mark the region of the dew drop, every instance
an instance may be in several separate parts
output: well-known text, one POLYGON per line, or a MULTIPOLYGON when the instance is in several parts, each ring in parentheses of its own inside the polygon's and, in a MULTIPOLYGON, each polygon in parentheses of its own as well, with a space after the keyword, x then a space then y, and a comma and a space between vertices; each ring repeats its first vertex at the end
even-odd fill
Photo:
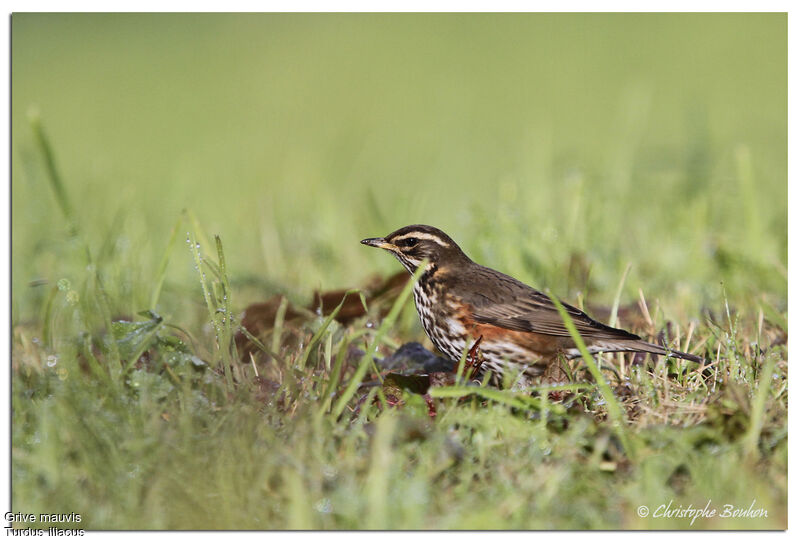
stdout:
POLYGON ((322 473, 325 478, 330 480, 335 478, 338 474, 338 470, 334 466, 325 464, 322 469, 322 473))
POLYGON ((328 514, 332 512, 332 506, 331 501, 328 497, 321 499, 316 502, 314 506, 318 513, 328 514))

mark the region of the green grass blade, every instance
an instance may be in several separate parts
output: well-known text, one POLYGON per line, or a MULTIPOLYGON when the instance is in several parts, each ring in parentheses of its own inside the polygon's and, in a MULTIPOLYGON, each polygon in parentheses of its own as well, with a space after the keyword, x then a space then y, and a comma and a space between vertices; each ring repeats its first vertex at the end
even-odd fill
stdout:
POLYGON ((215 241, 223 290, 222 295, 222 307, 223 313, 222 324, 223 336, 219 346, 221 350, 226 374, 226 379, 232 383, 232 378, 230 374, 231 368, 235 366, 239 358, 235 342, 233 338, 233 317, 231 309, 231 291, 221 239, 218 235, 215 235, 215 241))
POLYGON ((225 377, 225 384, 230 393, 233 389, 233 384, 232 377, 230 373, 230 354, 222 355, 226 344, 224 331, 217 312, 218 307, 216 300, 210 290, 207 277, 203 268, 203 259, 200 253, 200 246, 195 237, 187 236, 187 242, 190 246, 190 250, 194 259, 195 267, 199 273, 202 292, 210 320, 215 330, 216 342, 216 355, 214 359, 214 366, 217 367, 223 363, 223 370, 225 377))
POLYGON ((761 303, 760 306, 769 321, 781 328, 784 332, 788 332, 788 321, 786 317, 781 314, 773 307, 767 303, 761 303))
POLYGON ((349 401, 353 396, 361 383, 368 369, 373 362, 373 358, 383 337, 394 323, 398 317, 405 303, 411 294, 416 283, 424 272, 428 261, 422 263, 405 286, 395 301, 387 316, 386 316, 373 337, 356 371, 345 390, 336 403, 332 413, 334 418, 338 418, 341 414, 349 401))
MULTIPOLYGON (((95 267, 93 278, 95 282, 95 287, 97 291, 98 304, 108 334, 112 334, 113 328, 110 303, 108 296, 98 269, 95 267)), ((117 369, 111 373, 115 375, 122 369, 119 349, 116 340, 109 340, 110 346, 111 361, 117 369)))
POLYGON ((763 426, 767 400, 772 382, 772 376, 776 365, 774 356, 768 355, 761 372, 755 397, 752 404, 749 427, 744 439, 746 453, 751 457, 756 458, 758 451, 758 445, 760 433, 763 426))
POLYGON ((43 318, 43 342, 46 348, 51 349, 53 348, 52 328, 53 323, 52 318, 53 307, 55 299, 59 291, 58 287, 54 286, 48 296, 45 306, 43 318))
POLYGON ((188 218, 194 232, 196 242, 202 243, 202 246, 212 246, 207 235, 206 235, 193 211, 190 209, 184 209, 183 212, 188 218))
POLYGON ((541 410, 546 407, 548 409, 557 413, 561 413, 566 412, 562 405, 552 404, 539 397, 533 397, 526 393, 520 393, 483 387, 473 386, 447 386, 445 387, 436 387, 429 389, 428 394, 435 398, 459 398, 473 395, 515 408, 526 410, 541 410))
POLYGON ((162 325, 160 322, 159 325, 150 330, 144 337, 139 347, 131 356, 123 368, 123 372, 126 373, 133 367, 136 362, 150 346, 152 340, 162 325))
POLYGON ((195 263, 195 267, 200 275, 200 281, 203 294, 211 322, 214 327, 218 340, 221 334, 221 330, 215 314, 216 312, 216 304, 214 303, 207 283, 206 276, 202 269, 203 260, 199 250, 199 243, 194 239, 187 235, 187 240, 195 263))
POLYGON ((273 353, 278 354, 280 350, 281 339, 285 317, 288 306, 288 300, 286 297, 282 297, 278 308, 276 312, 273 328, 271 347, 273 353))
POLYGON ((71 229, 75 232, 76 228, 73 209, 62 179, 57 167, 53 150, 48 138, 42 125, 38 112, 34 110, 29 113, 29 122, 37 144, 44 160, 47 176, 59 207, 62 213, 67 220, 71 229))
POLYGON ((615 328, 617 324, 617 317, 624 284, 632 267, 632 263, 628 263, 619 282, 612 307, 608 325, 615 328))
POLYGON ((182 222, 182 218, 179 217, 174 225, 166 248, 159 265, 155 280, 155 286, 151 297, 150 306, 151 310, 155 311, 166 275, 166 273, 170 256, 174 248, 180 226, 182 222))
POLYGON ((606 403, 606 407, 614 429, 618 436, 628 457, 635 462, 635 451, 628 435, 624 413, 613 392, 586 346, 574 323, 558 298, 548 291, 547 294, 555 305, 590 372, 594 378, 606 403))
POLYGON ((304 350, 298 362, 298 367, 301 371, 304 368, 311 351, 316 346, 320 339, 342 308, 348 295, 359 293, 359 290, 353 289, 346 292, 341 301, 327 317, 323 322, 322 326, 315 332, 307 347, 304 350))
POLYGON ((333 399, 333 393, 339 382, 349 346, 355 340, 368 333, 369 329, 360 329, 344 337, 340 343, 340 346, 326 385, 323 392, 320 406, 316 417, 320 417, 329 410, 333 399))
POLYGON ((372 443, 370 457, 370 465, 365 482, 365 490, 367 497, 366 529, 389 529, 390 508, 389 501, 391 478, 391 469, 394 450, 392 444, 397 424, 397 416, 390 412, 386 415, 380 417, 376 423, 376 431, 372 443))

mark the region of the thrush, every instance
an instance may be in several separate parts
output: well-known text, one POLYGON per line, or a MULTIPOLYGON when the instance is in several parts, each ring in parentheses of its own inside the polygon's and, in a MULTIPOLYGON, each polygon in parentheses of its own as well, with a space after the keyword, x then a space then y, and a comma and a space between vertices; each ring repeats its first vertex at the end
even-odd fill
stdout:
MULTIPOLYGON (((547 295, 505 274, 473 262, 448 235, 436 228, 424 225, 411 225, 399 229, 385 237, 363 239, 362 244, 387 250, 412 274, 425 262, 425 268, 413 289, 414 300, 423 328, 437 349, 454 361, 459 360, 469 345, 471 357, 479 349, 482 371, 487 368, 499 375, 507 373, 539 376, 561 356, 568 359, 578 357, 580 353, 555 305, 547 295)), ((672 356, 700 363, 703 358, 647 342, 631 332, 606 325, 593 319, 578 308, 562 303, 590 353, 615 352, 638 352, 672 356)))

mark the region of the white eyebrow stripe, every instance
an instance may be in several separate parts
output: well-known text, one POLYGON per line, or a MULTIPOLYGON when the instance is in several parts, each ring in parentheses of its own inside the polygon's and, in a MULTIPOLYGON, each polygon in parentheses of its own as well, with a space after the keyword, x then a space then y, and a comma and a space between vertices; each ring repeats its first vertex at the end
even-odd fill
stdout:
POLYGON ((440 245, 444 247, 451 246, 440 238, 434 235, 426 233, 417 233, 411 232, 395 238, 391 241, 394 243, 397 241, 403 240, 409 238, 414 238, 428 240, 435 242, 440 245))

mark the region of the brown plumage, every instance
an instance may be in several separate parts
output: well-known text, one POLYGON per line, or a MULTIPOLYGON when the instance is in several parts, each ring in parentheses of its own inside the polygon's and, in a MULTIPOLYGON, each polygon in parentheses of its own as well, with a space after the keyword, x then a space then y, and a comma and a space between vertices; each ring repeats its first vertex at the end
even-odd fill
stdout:
MULTIPOLYGON (((452 239, 439 229, 422 225, 411 225, 400 229, 383 238, 364 239, 361 243, 390 251, 412 274, 425 259, 428 265, 414 289, 415 303, 424 329, 436 347, 453 360, 458 360, 465 349, 480 338, 480 352, 484 366, 501 373, 509 370, 534 375, 541 374, 559 354, 572 358, 580 355, 557 309, 548 296, 507 275, 480 265, 469 259, 452 239)), ((563 303, 590 352, 640 352, 677 357, 700 363, 704 360, 698 356, 665 348, 645 341, 635 334, 600 323, 573 306, 563 303)))

